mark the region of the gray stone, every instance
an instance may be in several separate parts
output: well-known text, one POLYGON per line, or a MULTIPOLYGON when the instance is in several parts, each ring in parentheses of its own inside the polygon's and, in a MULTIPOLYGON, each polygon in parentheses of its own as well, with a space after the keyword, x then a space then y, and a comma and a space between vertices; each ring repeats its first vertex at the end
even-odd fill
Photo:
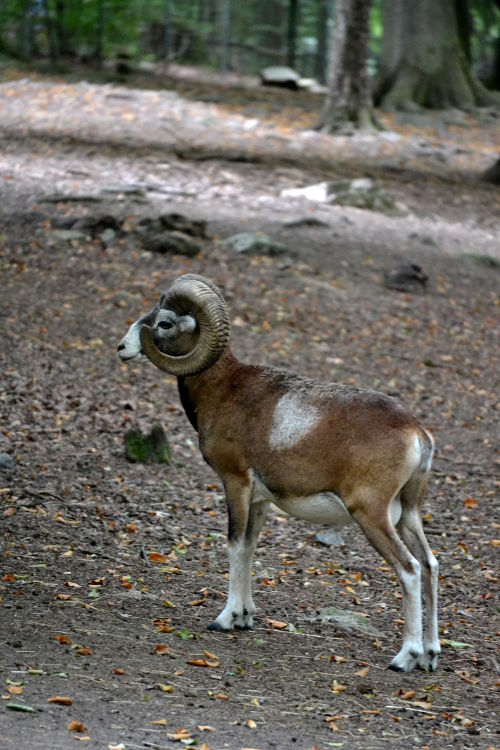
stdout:
POLYGON ((0 471, 10 471, 15 470, 16 464, 13 458, 7 453, 0 453, 0 471))
POLYGON ((326 546, 343 546, 345 543, 342 536, 337 532, 333 530, 328 530, 316 533, 315 538, 316 541, 326 546))
POLYGON ((146 234, 143 238, 143 245, 146 250, 163 254, 166 253, 173 253, 190 257, 196 256, 201 250, 200 244, 187 234, 179 231, 163 231, 158 233, 146 234))
POLYGON ((384 635, 371 625, 366 617, 361 614, 335 607, 322 608, 318 615, 312 618, 312 622, 318 622, 324 624, 333 623, 338 627, 349 632, 356 631, 364 633, 376 637, 381 637, 384 635))
POLYGON ((275 241, 266 234, 259 232, 254 233, 246 232, 234 235, 223 242, 223 246, 236 252, 247 255, 267 255, 273 257, 287 255, 291 255, 290 251, 284 244, 275 241))
POLYGON ((299 87, 300 75, 292 69, 286 66, 270 66, 260 71, 260 77, 263 85, 274 86, 293 89, 297 89, 299 87))

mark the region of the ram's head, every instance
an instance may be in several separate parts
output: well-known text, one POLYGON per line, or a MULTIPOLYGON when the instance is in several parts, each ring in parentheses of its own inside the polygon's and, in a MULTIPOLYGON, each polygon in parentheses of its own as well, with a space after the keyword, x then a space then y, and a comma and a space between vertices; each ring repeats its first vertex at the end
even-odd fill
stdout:
POLYGON ((178 278, 162 296, 158 304, 149 312, 133 323, 118 346, 118 356, 123 361, 137 361, 145 356, 160 369, 176 376, 185 376, 197 374, 214 364, 220 357, 227 343, 229 336, 229 318, 226 304, 219 289, 203 277, 191 273, 178 278))

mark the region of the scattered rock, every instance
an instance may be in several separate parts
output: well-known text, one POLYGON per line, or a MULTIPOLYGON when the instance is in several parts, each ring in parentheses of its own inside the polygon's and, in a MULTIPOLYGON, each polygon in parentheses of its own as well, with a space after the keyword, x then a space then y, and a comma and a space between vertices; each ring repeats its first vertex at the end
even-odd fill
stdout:
POLYGON ((280 87, 295 90, 299 88, 300 75, 292 69, 286 66, 270 66, 260 71, 260 76, 262 85, 280 87))
POLYGON ((76 220, 72 226, 73 230, 80 230, 89 233, 93 236, 97 236, 109 229, 113 230, 115 232, 119 231, 121 227, 121 221, 114 216, 109 214, 103 215, 87 215, 76 220))
POLYGON ((495 257, 483 254, 481 255, 470 253, 464 253, 461 257, 467 260, 486 267, 494 269, 500 269, 500 261, 495 258, 495 257))
POLYGON ((6 453, 0 453, 0 471, 11 471, 16 468, 16 464, 14 460, 10 454, 6 453))
POLYGON ((316 533, 315 538, 316 541, 326 546, 332 546, 334 547, 343 546, 345 543, 342 536, 337 532, 333 530, 329 530, 325 531, 316 533))
POLYGON ((371 625, 366 617, 360 614, 347 610, 335 607, 328 607, 320 610, 318 615, 312 618, 312 622, 319 622, 323 624, 332 623, 340 628, 349 632, 358 631, 376 637, 381 637, 384 635, 371 625))
POLYGON ((375 181, 370 178, 359 178, 351 181, 347 180, 332 182, 323 182, 301 188, 294 188, 286 189, 281 192, 281 197, 304 198, 312 201, 337 205, 352 206, 358 208, 378 211, 390 215, 399 215, 404 213, 404 207, 383 189, 376 185, 375 181))
POLYGON ((384 272, 384 285, 391 290, 406 292, 425 291, 428 280, 428 277, 419 265, 411 263, 401 265, 398 269, 384 272))
POLYGON ((99 202, 103 199, 99 195, 93 194, 75 194, 54 193, 48 194, 37 197, 37 203, 52 203, 75 202, 99 202))
POLYGON ((287 229, 293 229, 305 227, 330 228, 330 224, 315 217, 309 217, 305 216, 295 220, 288 221, 283 224, 283 227, 287 229))
POLYGON ((166 253, 173 253, 190 257, 198 255, 201 251, 201 245, 190 236, 181 231, 162 231, 145 234, 142 239, 143 244, 146 250, 163 254, 166 253))
POLYGON ((168 230, 179 231, 194 237, 207 238, 207 222, 203 220, 194 220, 187 217, 182 214, 176 213, 170 213, 159 216, 158 221, 163 229, 168 230))
POLYGON ((397 215, 404 212, 402 205, 398 204, 393 197, 382 188, 376 185, 375 181, 369 178, 359 178, 351 181, 347 181, 333 182, 328 184, 328 202, 335 205, 351 206, 356 208, 372 210, 387 214, 397 215))
POLYGON ((235 234, 224 241, 222 246, 235 252, 250 255, 267 255, 273 257, 287 255, 292 255, 289 249, 283 244, 274 240, 266 234, 259 232, 254 233, 248 232, 235 234))
POLYGON ((161 424, 155 423, 152 427, 150 432, 146 435, 139 430, 133 429, 128 430, 125 435, 125 446, 126 456, 129 461, 144 463, 153 462, 170 464, 170 449, 166 434, 161 424))
POLYGON ((66 241, 79 240, 84 240, 87 236, 87 234, 81 231, 59 229, 52 232, 52 235, 57 239, 66 241))
POLYGON ((328 182, 324 182, 300 188, 288 188, 281 191, 281 197, 298 198, 304 198, 311 201, 320 202, 328 202, 328 182))

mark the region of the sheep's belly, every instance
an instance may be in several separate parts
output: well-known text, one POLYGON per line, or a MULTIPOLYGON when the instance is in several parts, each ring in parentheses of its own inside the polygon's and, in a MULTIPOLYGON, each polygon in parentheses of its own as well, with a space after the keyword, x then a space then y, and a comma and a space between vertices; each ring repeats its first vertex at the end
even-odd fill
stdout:
POLYGON ((284 500, 274 498, 274 502, 281 509, 290 515, 307 521, 311 523, 330 525, 341 528, 353 520, 342 500, 333 493, 326 492, 305 497, 291 498, 284 500))

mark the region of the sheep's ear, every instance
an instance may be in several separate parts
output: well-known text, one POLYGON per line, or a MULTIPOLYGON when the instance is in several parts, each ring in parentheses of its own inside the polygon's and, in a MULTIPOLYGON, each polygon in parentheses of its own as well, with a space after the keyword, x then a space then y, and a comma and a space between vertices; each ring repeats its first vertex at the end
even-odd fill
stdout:
POLYGON ((189 315, 185 315, 180 317, 177 321, 177 325, 180 333, 190 333, 194 332, 197 328, 197 322, 193 317, 189 315))
POLYGON ((180 318, 185 321, 190 332, 198 328, 200 336, 191 352, 178 356, 167 355, 159 350, 154 343, 152 329, 146 325, 142 326, 140 334, 142 350, 151 362, 160 369, 176 376, 185 376, 194 375, 213 365, 221 356, 228 341, 230 328, 227 307, 220 292, 210 284, 210 286, 200 277, 187 275, 177 280, 168 291, 165 302, 166 307, 177 312, 180 318))

